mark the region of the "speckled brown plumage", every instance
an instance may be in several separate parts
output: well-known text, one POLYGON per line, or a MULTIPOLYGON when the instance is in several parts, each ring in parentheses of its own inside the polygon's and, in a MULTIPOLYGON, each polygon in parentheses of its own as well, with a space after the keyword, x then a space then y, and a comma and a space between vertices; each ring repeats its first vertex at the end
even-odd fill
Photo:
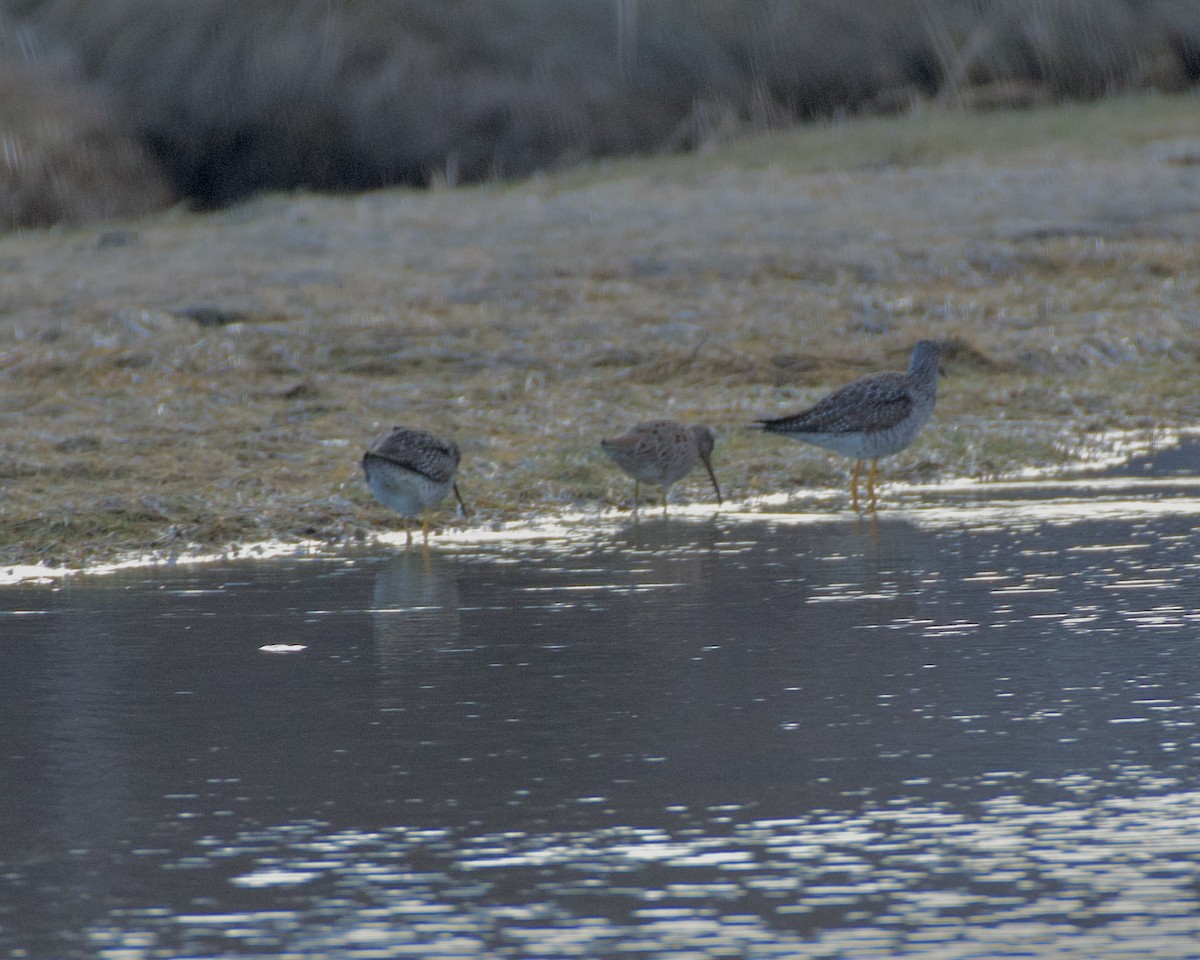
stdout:
POLYGON ((836 390, 809 408, 787 417, 757 421, 763 430, 814 444, 854 458, 856 462, 852 480, 852 497, 856 509, 858 479, 863 459, 872 461, 868 485, 873 510, 875 503, 874 479, 877 459, 902 451, 911 444, 931 415, 935 405, 940 346, 936 341, 921 340, 914 348, 907 373, 883 372, 858 379, 836 390))
POLYGON ((664 510, 669 487, 688 473, 699 463, 703 463, 709 475, 716 493, 718 504, 722 502, 721 492, 711 465, 711 456, 716 440, 711 428, 700 424, 687 427, 671 420, 656 420, 639 423, 620 436, 601 440, 601 446, 611 459, 635 481, 634 507, 636 511, 639 484, 643 482, 655 484, 662 489, 664 510))
POLYGON ((443 500, 452 490, 465 513, 466 509, 455 481, 456 472, 461 459, 461 453, 456 443, 436 436, 425 431, 396 427, 387 435, 377 440, 363 456, 362 464, 368 486, 373 494, 382 502, 405 517, 405 528, 411 542, 408 519, 421 513, 426 539, 428 535, 428 510, 443 500))

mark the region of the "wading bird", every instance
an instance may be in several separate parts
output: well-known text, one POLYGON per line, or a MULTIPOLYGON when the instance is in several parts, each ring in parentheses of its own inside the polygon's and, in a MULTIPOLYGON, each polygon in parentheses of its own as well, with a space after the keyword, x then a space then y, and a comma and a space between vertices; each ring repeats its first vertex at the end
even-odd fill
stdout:
POLYGON ((700 462, 704 464, 715 490, 718 504, 722 503, 721 491, 711 465, 711 456, 715 441, 714 433, 708 426, 699 424, 687 427, 671 420, 655 420, 637 424, 620 436, 601 440, 601 446, 614 463, 635 480, 634 511, 637 510, 640 482, 655 484, 662 489, 664 514, 667 509, 667 492, 669 487, 688 473, 700 462))
POLYGON ((858 510, 858 485, 863 460, 871 460, 867 486, 871 512, 876 509, 875 479, 877 459, 900 452, 912 443, 934 410, 941 347, 937 341, 922 340, 915 345, 907 372, 882 372, 857 379, 834 391, 809 408, 786 417, 756 421, 764 431, 779 434, 819 446, 856 459, 851 484, 852 507, 858 510))
POLYGON ((377 440, 363 456, 362 463, 367 485, 377 499, 404 517, 407 542, 411 544, 410 518, 421 514, 424 540, 428 542, 429 526, 429 511, 453 491, 464 514, 468 513, 457 487, 454 477, 462 455, 456 443, 435 436, 425 431, 396 427, 388 435, 377 440))

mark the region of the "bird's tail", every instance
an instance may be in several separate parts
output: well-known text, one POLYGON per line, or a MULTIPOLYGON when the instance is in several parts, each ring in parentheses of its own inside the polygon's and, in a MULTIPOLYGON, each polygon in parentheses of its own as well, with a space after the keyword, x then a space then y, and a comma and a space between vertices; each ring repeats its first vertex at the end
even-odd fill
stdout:
POLYGON ((759 419, 754 421, 747 429, 760 430, 766 432, 788 432, 793 418, 786 418, 766 419, 759 419))

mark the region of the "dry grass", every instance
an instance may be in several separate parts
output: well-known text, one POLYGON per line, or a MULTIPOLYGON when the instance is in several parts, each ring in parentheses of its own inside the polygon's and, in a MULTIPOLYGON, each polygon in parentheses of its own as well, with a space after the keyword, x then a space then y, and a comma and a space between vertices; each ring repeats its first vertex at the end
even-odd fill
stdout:
MULTIPOLYGON (((0 42, 0 233, 18 227, 38 227, 96 221, 116 217, 132 217, 163 209, 173 199, 164 175, 132 136, 115 122, 100 95, 69 79, 65 72, 51 64, 29 64, 6 55, 0 42)), ((5 23, 0 17, 0 41, 4 38, 5 23)))
MULTIPOLYGON (((481 524, 584 504, 625 502, 630 487, 598 450, 597 439, 653 414, 709 422, 720 434, 714 464, 731 497, 844 482, 844 462, 742 428, 753 419, 794 409, 842 380, 879 367, 903 367, 911 342, 927 335, 954 341, 934 427, 890 465, 890 477, 993 476, 1032 462, 1067 462, 1100 430, 1191 425, 1200 417, 1200 319, 1196 285, 1199 113, 1193 98, 1143 98, 990 118, 933 114, 803 130, 690 157, 613 162, 518 185, 421 192, 397 190, 347 198, 271 196, 215 215, 170 214, 123 225, 9 235, 0 246, 0 558, 81 563, 131 550, 173 551, 271 537, 353 538, 397 521, 368 497, 357 462, 370 438, 395 423, 456 436, 463 448, 462 487, 481 524)), ((706 497, 702 475, 680 485, 682 496, 706 497)))
POLYGON ((582 0, 254 0, 188 0, 0 0, 0 15, 76 63, 82 78, 104 90, 117 116, 162 165, 177 194, 201 206, 218 207, 268 189, 358 190, 398 184, 486 181, 566 166, 588 157, 704 148, 739 134, 814 119, 909 111, 914 105, 1008 106, 1149 90, 1180 91, 1200 80, 1200 6, 1190 0, 582 0))

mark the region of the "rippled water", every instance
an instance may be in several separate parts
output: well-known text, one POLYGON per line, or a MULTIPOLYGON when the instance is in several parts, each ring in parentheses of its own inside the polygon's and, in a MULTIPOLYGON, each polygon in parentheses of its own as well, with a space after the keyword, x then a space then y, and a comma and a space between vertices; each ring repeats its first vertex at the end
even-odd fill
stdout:
POLYGON ((875 521, 794 516, 659 519, 538 543, 160 570, 0 592, 0 955, 132 959, 173 956, 813 958, 1195 957, 1200 939, 1200 488, 1190 481, 1123 479, 915 494, 875 521))

